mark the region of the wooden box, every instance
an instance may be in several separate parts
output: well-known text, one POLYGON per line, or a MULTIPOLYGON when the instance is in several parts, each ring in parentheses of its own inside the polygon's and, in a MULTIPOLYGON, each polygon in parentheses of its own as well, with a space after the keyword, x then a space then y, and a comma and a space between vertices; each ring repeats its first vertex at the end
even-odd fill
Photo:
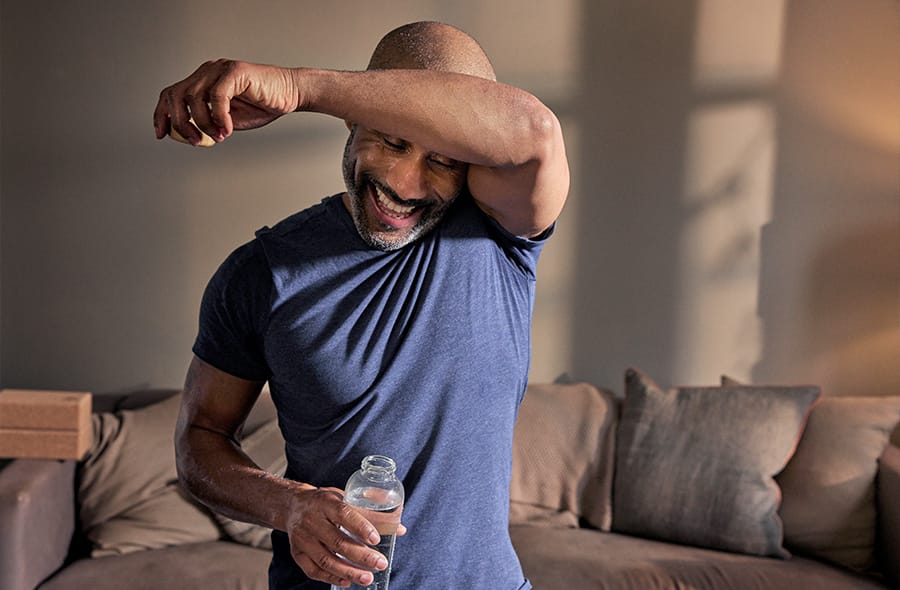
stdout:
POLYGON ((78 392, 25 390, 0 389, 0 457, 17 458, 81 459, 92 443, 93 435, 91 416, 91 394, 78 392))

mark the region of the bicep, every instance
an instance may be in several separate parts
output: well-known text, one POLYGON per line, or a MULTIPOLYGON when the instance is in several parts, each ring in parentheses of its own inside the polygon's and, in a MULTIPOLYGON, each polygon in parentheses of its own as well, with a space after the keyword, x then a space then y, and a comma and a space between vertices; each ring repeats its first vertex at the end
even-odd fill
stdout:
POLYGON ((190 365, 186 379, 178 425, 177 437, 181 438, 191 429, 198 428, 219 434, 235 441, 241 427, 260 393, 264 382, 247 380, 229 374, 207 363, 195 356, 190 365))

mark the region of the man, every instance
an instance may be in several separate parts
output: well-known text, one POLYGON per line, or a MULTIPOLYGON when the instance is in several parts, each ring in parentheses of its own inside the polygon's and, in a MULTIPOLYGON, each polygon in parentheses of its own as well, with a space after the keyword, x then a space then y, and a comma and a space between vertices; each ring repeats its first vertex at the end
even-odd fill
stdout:
POLYGON ((207 286, 176 436, 179 475, 192 494, 221 513, 274 528, 271 588, 313 588, 370 584, 373 570, 387 567, 382 555, 339 530, 376 544, 378 536, 370 522, 341 501, 341 487, 366 454, 383 454, 395 459, 407 493, 403 516, 409 532, 397 541, 392 572, 392 588, 529 589, 510 542, 507 527, 512 430, 527 378, 536 258, 565 202, 569 179, 561 131, 556 117, 530 93, 496 82, 492 67, 480 46, 464 32, 445 24, 425 22, 402 26, 381 39, 365 72, 343 72, 255 65, 224 60, 204 64, 188 78, 163 90, 153 118, 158 139, 174 131, 196 145, 205 135, 220 143, 236 130, 257 128, 295 110, 325 113, 344 120, 351 131, 342 160, 346 191, 257 233, 257 238, 233 252, 207 286), (241 450, 237 433, 267 380, 277 408, 289 466, 284 479, 263 472, 241 450))

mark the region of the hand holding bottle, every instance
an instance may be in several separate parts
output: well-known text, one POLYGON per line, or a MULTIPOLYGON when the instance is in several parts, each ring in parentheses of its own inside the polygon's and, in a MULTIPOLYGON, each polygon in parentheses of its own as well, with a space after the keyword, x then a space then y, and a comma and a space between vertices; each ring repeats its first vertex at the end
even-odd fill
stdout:
POLYGON ((388 567, 387 557, 372 547, 380 543, 382 537, 375 525, 367 520, 360 511, 343 501, 343 492, 336 488, 317 488, 310 487, 295 495, 288 519, 286 530, 289 536, 293 558, 309 578, 332 584, 338 587, 348 587, 352 582, 367 588, 375 578, 373 572, 380 572, 388 567))
MULTIPOLYGON (((387 567, 374 570, 372 581, 360 581, 350 585, 351 590, 388 590, 396 536, 406 531, 400 523, 405 495, 402 483, 396 476, 396 464, 392 459, 379 455, 370 455, 363 459, 361 469, 354 473, 347 482, 344 498, 346 504, 355 508, 378 531, 379 541, 375 547, 386 559, 387 567)), ((352 557, 346 554, 340 554, 344 558, 352 561, 352 557)), ((335 584, 333 590, 341 585, 335 584)))

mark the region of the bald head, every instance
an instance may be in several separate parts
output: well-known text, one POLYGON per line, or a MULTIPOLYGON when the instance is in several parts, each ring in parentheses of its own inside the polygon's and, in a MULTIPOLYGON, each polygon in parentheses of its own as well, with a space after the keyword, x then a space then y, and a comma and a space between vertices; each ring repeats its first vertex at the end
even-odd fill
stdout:
POLYGON ((423 69, 472 75, 491 80, 496 79, 490 60, 476 40, 464 32, 452 26, 442 23, 425 21, 408 24, 393 30, 383 37, 374 51, 367 69, 372 70, 397 69, 423 69))

